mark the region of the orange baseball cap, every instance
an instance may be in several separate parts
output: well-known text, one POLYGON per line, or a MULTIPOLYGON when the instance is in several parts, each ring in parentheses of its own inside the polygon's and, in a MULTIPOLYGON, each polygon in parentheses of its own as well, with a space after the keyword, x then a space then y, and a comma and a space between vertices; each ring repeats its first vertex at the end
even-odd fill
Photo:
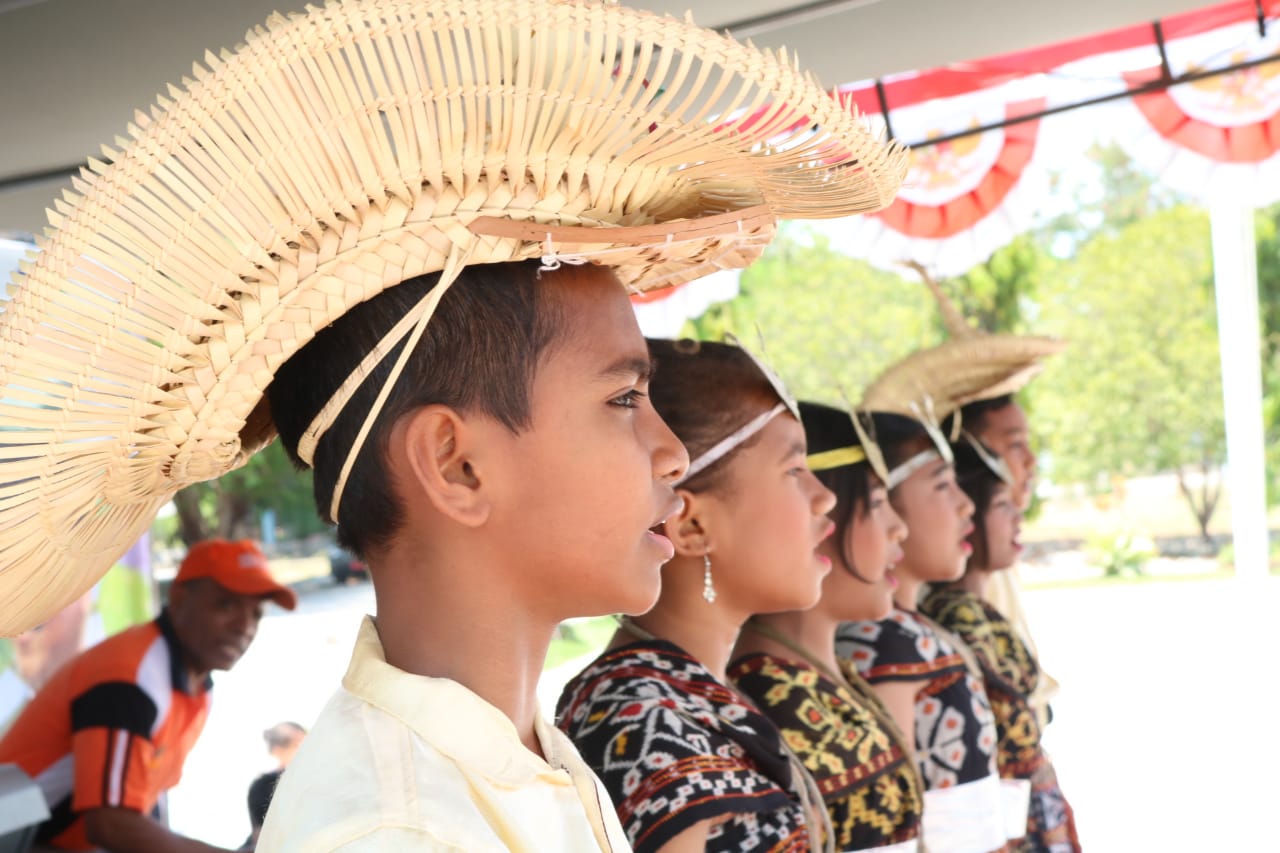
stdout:
POLYGON ((270 573, 267 558, 253 540, 230 541, 221 539, 211 539, 199 542, 188 551, 173 582, 181 583, 199 578, 210 578, 228 590, 239 594, 268 596, 284 609, 294 610, 298 598, 292 589, 277 582, 270 573))

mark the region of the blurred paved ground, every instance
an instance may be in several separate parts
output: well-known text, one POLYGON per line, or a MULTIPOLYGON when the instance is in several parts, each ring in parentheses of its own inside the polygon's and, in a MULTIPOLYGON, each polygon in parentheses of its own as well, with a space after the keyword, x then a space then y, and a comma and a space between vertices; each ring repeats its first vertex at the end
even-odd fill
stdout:
MULTIPOLYGON (((1280 844, 1263 832, 1280 797, 1280 741, 1272 733, 1280 696, 1273 653, 1277 638, 1280 578, 1247 587, 1228 580, 1149 583, 1139 585, 1033 590, 1026 595, 1046 667, 1064 684, 1047 738, 1065 790, 1076 809, 1082 840, 1088 853, 1277 851, 1280 844)), ((170 796, 173 827, 218 845, 237 846, 249 831, 243 798, 251 778, 271 766, 260 737, 265 726, 288 718, 309 725, 342 676, 361 615, 374 605, 367 583, 338 588, 323 580, 303 580, 300 609, 291 615, 275 611, 263 621, 257 642, 234 672, 218 674, 213 712, 205 733, 188 762, 184 781, 170 796)), ((549 711, 562 683, 578 667, 572 664, 547 674, 539 691, 549 711)))

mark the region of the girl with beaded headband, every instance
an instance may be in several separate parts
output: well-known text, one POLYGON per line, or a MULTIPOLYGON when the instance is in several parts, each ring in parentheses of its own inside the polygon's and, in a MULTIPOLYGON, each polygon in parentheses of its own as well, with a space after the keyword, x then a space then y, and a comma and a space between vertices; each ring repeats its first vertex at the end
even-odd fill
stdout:
POLYGON ((933 586, 921 603, 920 610, 963 640, 978 660, 995 719, 997 734, 997 766, 1011 801, 1007 819, 1016 821, 1030 793, 1025 826, 1010 825, 1009 834, 1019 838, 1012 847, 1020 853, 1077 853, 1080 849, 1073 812, 1059 785, 1053 765, 1041 745, 1042 729, 1030 700, 1040 675, 1037 661, 1008 619, 982 597, 990 577, 1014 564, 1021 547, 1018 540, 1021 518, 1016 478, 1001 458, 966 431, 954 448, 958 483, 974 503, 974 530, 969 539, 974 551, 960 580, 933 586))
POLYGON ((923 842, 930 853, 983 853, 1007 849, 1001 788, 995 765, 995 725, 976 665, 970 666, 967 649, 917 610, 917 597, 924 584, 959 578, 970 552, 972 501, 957 487, 950 448, 934 420, 934 406, 910 399, 893 407, 916 418, 877 422, 876 439, 886 461, 890 503, 911 532, 903 542, 903 555, 894 572, 893 610, 885 619, 844 622, 836 632, 836 652, 858 669, 914 743, 915 759, 924 784, 923 842))
POLYGON ((799 404, 808 446, 807 466, 838 498, 832 514, 837 530, 818 547, 834 566, 823 582, 821 598, 812 608, 752 616, 740 635, 728 676, 782 731, 787 742, 819 784, 840 850, 916 851, 919 846, 923 786, 914 760, 913 748, 896 721, 853 665, 835 655, 834 638, 839 623, 856 619, 879 620, 890 614, 895 583, 892 568, 902 556, 901 543, 909 531, 888 501, 886 485, 889 476, 874 440, 877 422, 899 421, 902 428, 913 429, 913 422, 900 416, 855 414, 815 403, 799 404))
POLYGON ((664 569, 662 591, 652 610, 623 622, 605 652, 565 686, 558 707, 558 721, 608 788, 633 847, 639 851, 742 851, 834 849, 819 791, 769 719, 729 685, 725 668, 742 623, 754 613, 800 609, 814 604, 831 561, 816 550, 834 528, 827 516, 835 498, 805 466, 805 438, 795 405, 781 383, 743 348, 730 344, 650 340, 650 350, 661 371, 649 390, 655 407, 691 452, 689 471, 676 487, 684 506, 662 527, 677 553, 664 569))
POLYGON ((229 472, 277 435, 297 464, 313 468, 317 510, 370 566, 378 611, 362 623, 348 673, 281 782, 257 850, 624 850, 628 844, 597 778, 537 707, 535 687, 555 625, 569 616, 644 612, 653 603, 672 543, 651 529, 673 514, 688 455, 645 398, 651 362, 626 293, 674 285, 757 258, 782 217, 846 216, 890 203, 906 161, 789 60, 672 18, 584 0, 346 0, 271 19, 239 48, 216 55, 127 130, 130 138, 89 167, 53 216, 54 229, 25 268, 0 319, 0 418, 7 425, 0 499, 0 635, 38 624, 97 580, 180 487, 229 472))

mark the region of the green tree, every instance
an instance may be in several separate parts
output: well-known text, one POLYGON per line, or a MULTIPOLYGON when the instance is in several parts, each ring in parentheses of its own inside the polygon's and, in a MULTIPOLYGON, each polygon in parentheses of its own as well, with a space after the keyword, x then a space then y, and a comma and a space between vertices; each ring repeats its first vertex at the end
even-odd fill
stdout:
POLYGON ((1268 498, 1270 503, 1280 502, 1280 203, 1256 212, 1255 223, 1258 253, 1257 261, 1259 312, 1261 326, 1263 409, 1267 464, 1268 498))
POLYGON ((237 538, 250 536, 261 538, 259 527, 261 513, 269 509, 274 511, 277 525, 289 537, 300 538, 325 528, 315 511, 310 471, 296 472, 279 442, 274 442, 253 457, 242 467, 216 480, 191 485, 177 493, 173 499, 178 518, 176 534, 186 546, 213 536, 237 538))
POLYGON ((1207 526, 1220 494, 1219 467, 1226 456, 1208 217, 1202 211, 1183 205, 1154 212, 1113 232, 1101 231, 1086 243, 1076 257, 1060 264, 1044 285, 1040 329, 1066 337, 1071 347, 1062 358, 1051 360, 1037 387, 1037 418, 1046 425, 1056 480, 1094 483, 1109 475, 1127 476, 1175 470, 1183 494, 1205 540, 1212 542, 1207 526))
MULTIPOLYGON (((1121 146, 1111 141, 1091 144, 1085 155, 1093 175, 1087 180, 1077 180, 1070 191, 1072 201, 1068 211, 1053 218, 1040 230, 1039 239, 1054 246, 1060 255, 1071 256, 1093 237, 1102 234, 1115 235, 1127 227, 1151 215, 1187 201, 1175 191, 1161 184, 1130 157, 1121 146)), ((1064 174, 1053 176, 1054 184, 1063 184, 1064 174)))
POLYGON ((1049 273, 1055 261, 1043 244, 1043 235, 1029 231, 1016 237, 1010 243, 994 252, 988 260, 975 266, 965 274, 942 283, 943 287, 962 313, 976 328, 989 333, 1031 333, 1035 331, 1040 281, 1049 273))
POLYGON ((873 267, 838 250, 825 235, 791 227, 783 231, 758 262, 743 272, 740 295, 730 302, 713 306, 701 317, 685 326, 684 335, 718 341, 726 331, 734 334, 755 351, 763 347, 767 359, 798 397, 841 405, 840 388, 854 398, 884 366, 918 348, 941 340, 941 331, 933 322, 932 298, 922 284, 873 267))

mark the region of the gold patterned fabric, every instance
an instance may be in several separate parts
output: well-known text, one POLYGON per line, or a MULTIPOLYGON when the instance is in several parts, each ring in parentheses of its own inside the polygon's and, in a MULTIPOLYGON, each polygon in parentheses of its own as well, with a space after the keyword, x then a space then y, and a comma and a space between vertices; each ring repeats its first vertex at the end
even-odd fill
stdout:
POLYGON ((1030 701, 1041 676, 1038 663, 1009 620, 977 595, 960 589, 943 587, 932 590, 919 609, 964 640, 978 657, 997 727, 997 765, 1001 778, 1030 780, 1032 785, 1027 836, 1012 844, 1016 853, 1076 853, 1080 850, 1073 813, 1060 788, 1053 766, 1040 744, 1042 731, 1030 701))
POLYGON ((843 685, 807 663, 756 653, 738 660, 729 668, 728 677, 780 728, 787 745, 814 777, 830 814, 838 849, 866 849, 918 838, 922 809, 922 784, 890 716, 850 664, 842 662, 843 685))

